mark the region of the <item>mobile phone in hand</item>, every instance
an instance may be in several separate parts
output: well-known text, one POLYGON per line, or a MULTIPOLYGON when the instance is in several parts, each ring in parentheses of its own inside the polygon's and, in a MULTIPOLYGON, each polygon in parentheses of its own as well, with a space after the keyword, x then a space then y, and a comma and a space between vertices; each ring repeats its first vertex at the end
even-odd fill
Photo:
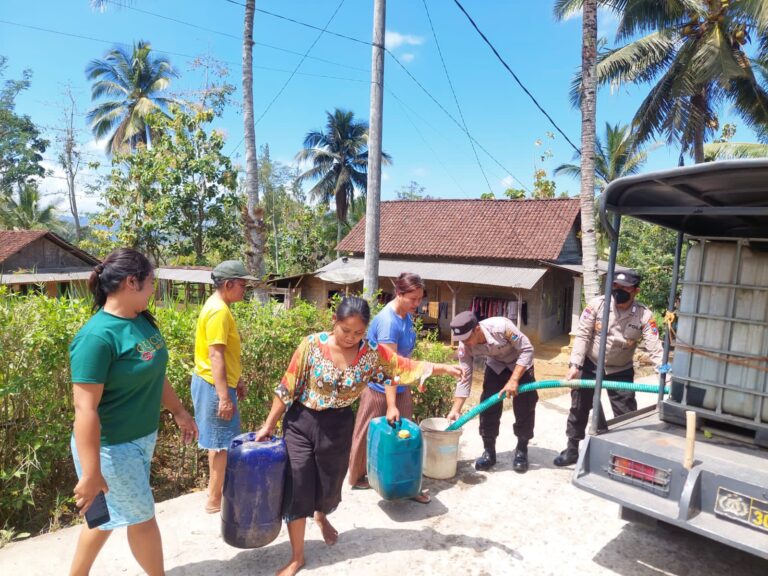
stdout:
POLYGON ((110 521, 110 517, 107 506, 104 492, 100 491, 85 514, 86 523, 91 530, 110 521))

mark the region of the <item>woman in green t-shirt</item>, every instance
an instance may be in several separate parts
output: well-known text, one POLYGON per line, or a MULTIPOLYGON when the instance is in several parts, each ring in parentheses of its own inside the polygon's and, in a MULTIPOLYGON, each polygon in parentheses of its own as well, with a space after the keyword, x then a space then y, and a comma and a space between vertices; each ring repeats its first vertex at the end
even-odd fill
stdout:
POLYGON ((183 435, 185 443, 193 441, 198 432, 194 420, 184 408, 165 375, 168 358, 165 342, 147 306, 154 289, 153 267, 145 256, 132 249, 119 249, 109 255, 92 273, 89 282, 97 311, 75 336, 70 347, 70 355, 75 413, 72 452, 79 480, 74 489, 75 502, 83 516, 101 491, 105 493, 109 520, 95 529, 84 525, 78 541, 71 569, 71 575, 87 574, 101 549, 114 528, 127 526, 128 539, 135 558, 147 574, 163 574, 163 557, 160 534, 154 514, 154 502, 149 481, 150 464, 157 435, 161 406, 170 410, 183 435))

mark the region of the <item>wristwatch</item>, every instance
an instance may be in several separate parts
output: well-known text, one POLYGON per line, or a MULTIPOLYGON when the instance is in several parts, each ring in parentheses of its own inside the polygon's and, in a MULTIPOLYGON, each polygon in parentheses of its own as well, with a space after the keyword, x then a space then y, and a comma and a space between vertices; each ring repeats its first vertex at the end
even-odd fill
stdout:
POLYGON ((583 371, 583 366, 572 362, 570 362, 569 365, 570 368, 575 368, 581 371, 582 369, 583 371))

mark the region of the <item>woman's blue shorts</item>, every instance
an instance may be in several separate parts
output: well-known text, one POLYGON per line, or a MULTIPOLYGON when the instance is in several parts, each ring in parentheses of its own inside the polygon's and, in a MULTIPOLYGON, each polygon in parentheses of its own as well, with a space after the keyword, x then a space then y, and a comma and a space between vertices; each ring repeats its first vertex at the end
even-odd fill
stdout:
MULTIPOLYGON (((99 530, 110 530, 147 521, 154 517, 154 500, 149 481, 150 475, 150 466, 157 438, 157 430, 148 435, 128 442, 114 445, 101 445, 100 450, 100 462, 101 472, 109 488, 106 499, 111 521, 99 526, 99 530)), ((73 434, 71 441, 71 449, 78 477, 82 477, 82 469, 73 434)))

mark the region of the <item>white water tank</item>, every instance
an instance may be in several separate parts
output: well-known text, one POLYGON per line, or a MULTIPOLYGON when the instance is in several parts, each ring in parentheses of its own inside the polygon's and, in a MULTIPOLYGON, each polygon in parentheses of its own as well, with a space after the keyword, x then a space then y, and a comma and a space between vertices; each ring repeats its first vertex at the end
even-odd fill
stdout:
POLYGON ((768 427, 768 288, 768 253, 744 241, 714 241, 700 240, 688 249, 677 327, 677 341, 672 368, 673 378, 671 401, 707 410, 706 417, 752 428, 768 427))

